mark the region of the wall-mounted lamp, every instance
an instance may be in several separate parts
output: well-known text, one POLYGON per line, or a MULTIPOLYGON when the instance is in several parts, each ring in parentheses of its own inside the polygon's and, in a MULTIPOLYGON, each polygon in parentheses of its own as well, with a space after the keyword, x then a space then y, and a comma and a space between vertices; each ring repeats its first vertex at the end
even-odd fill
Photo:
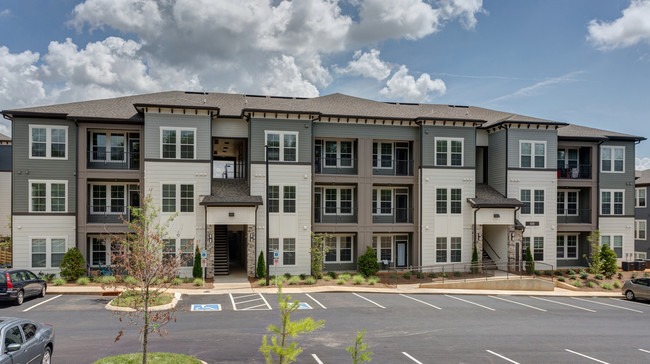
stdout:
POLYGON ((235 216, 235 212, 229 212, 228 215, 230 217, 234 217, 235 216))
POLYGON ((493 217, 496 218, 500 218, 500 214, 495 213, 494 215, 493 213, 493 217))
POLYGON ((210 244, 211 243, 213 242, 212 234, 207 235, 209 236, 208 240, 210 244))

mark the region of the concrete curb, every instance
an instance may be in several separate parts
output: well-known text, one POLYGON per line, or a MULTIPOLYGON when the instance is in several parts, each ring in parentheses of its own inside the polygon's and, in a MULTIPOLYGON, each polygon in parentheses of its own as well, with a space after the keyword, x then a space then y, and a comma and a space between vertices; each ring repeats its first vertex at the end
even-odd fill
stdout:
MULTIPOLYGON (((150 311, 160 311, 169 310, 176 307, 181 297, 181 293, 175 292, 172 301, 168 304, 150 307, 150 311)), ((105 305, 105 309, 110 311, 127 312, 136 312, 136 310, 132 308, 128 307, 122 307, 112 306, 111 304, 112 300, 105 305)))

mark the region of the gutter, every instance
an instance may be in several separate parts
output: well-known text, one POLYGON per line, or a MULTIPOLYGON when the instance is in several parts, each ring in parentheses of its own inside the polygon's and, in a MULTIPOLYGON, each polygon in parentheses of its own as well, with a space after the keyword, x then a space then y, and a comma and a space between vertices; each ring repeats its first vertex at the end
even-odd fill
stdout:
POLYGON ((424 131, 422 122, 416 120, 415 122, 419 127, 419 201, 419 237, 418 264, 421 268, 422 264, 423 234, 422 228, 423 222, 423 215, 422 217, 423 209, 423 135, 424 131))

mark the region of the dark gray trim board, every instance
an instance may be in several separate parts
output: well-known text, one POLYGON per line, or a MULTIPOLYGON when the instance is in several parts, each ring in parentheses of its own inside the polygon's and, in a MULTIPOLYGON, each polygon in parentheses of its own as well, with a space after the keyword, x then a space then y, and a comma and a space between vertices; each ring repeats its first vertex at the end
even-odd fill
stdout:
POLYGON ((12 215, 15 216, 75 216, 78 214, 74 213, 53 213, 29 212, 13 212, 12 215))
POLYGON ((144 159, 145 162, 178 162, 199 163, 211 163, 212 161, 213 160, 208 160, 188 159, 144 159))

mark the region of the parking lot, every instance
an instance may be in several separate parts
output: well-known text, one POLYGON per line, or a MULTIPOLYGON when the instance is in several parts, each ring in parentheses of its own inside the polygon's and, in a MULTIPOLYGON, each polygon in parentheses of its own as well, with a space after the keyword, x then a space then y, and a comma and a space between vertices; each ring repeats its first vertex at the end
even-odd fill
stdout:
MULTIPOLYGON (((299 358, 300 363, 337 363, 350 361, 345 348, 351 345, 358 329, 367 329, 365 341, 370 345, 376 363, 597 363, 650 362, 650 342, 646 339, 650 328, 650 304, 614 298, 597 298, 518 296, 345 293, 301 293, 290 295, 302 304, 294 319, 307 316, 327 321, 323 330, 297 338, 304 351, 299 358)), ((240 293, 232 294, 183 296, 178 306, 177 322, 168 326, 169 334, 165 339, 155 338, 151 341, 151 350, 169 350, 195 355, 209 362, 264 362, 258 350, 267 325, 279 323, 278 301, 276 294, 240 293)), ((48 296, 44 298, 28 300, 21 306, 1 305, 2 315, 24 317, 53 324, 57 331, 57 344, 54 357, 55 362, 80 363, 104 356, 139 350, 135 328, 117 343, 112 343, 120 327, 118 319, 102 307, 111 299, 95 296, 48 296)))

